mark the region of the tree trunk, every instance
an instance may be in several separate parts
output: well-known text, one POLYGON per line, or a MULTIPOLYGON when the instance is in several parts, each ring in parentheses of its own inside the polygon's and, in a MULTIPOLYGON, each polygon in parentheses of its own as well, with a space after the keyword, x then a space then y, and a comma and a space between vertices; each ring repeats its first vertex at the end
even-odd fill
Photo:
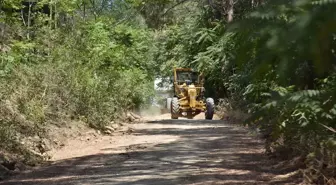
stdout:
POLYGON ((94 14, 94 19, 97 20, 97 10, 96 5, 94 0, 89 1, 91 2, 92 10, 93 16, 94 14))
POLYGON ((87 3, 83 2, 83 18, 85 22, 86 16, 86 4, 87 3))
POLYGON ((232 0, 228 0, 227 7, 227 22, 231 22, 233 21, 234 13, 234 1, 232 0))
POLYGON ((52 18, 53 12, 53 8, 52 3, 49 3, 50 10, 49 21, 49 26, 51 30, 52 28, 52 23, 53 19, 52 18))
POLYGON ((29 2, 29 6, 28 11, 29 9, 28 14, 27 27, 28 29, 27 38, 29 41, 30 37, 30 33, 31 19, 31 10, 32 4, 33 3, 29 2))
POLYGON ((57 7, 57 2, 55 2, 54 9, 55 16, 54 19, 54 26, 56 30, 57 27, 58 16, 57 7))

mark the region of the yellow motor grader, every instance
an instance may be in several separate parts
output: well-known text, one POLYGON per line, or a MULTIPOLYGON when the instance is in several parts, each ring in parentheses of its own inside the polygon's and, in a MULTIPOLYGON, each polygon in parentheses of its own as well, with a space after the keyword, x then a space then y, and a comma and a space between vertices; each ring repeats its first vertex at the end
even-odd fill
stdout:
POLYGON ((204 81, 203 75, 196 72, 189 68, 174 68, 174 75, 173 79, 174 89, 174 97, 167 101, 169 105, 172 119, 177 119, 180 117, 185 117, 189 119, 193 119, 194 117, 202 112, 205 112, 205 119, 212 120, 214 113, 214 100, 211 98, 204 99, 205 88, 203 87, 204 81))

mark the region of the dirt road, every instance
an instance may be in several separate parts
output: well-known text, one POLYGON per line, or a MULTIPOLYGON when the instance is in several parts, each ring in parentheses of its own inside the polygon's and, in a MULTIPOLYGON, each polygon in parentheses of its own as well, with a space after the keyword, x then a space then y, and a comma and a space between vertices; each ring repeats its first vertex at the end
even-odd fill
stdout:
POLYGON ((144 123, 131 125, 130 134, 121 134, 114 136, 106 136, 95 139, 89 138, 85 141, 77 140, 72 141, 61 150, 54 153, 54 163, 45 167, 41 167, 14 177, 7 181, 0 183, 2 185, 87 185, 95 184, 100 185, 126 185, 130 184, 145 185, 167 185, 190 184, 198 185, 219 184, 252 184, 299 184, 290 177, 295 173, 274 168, 272 162, 266 159, 263 153, 263 144, 247 130, 237 126, 231 125, 219 120, 208 121, 200 120, 189 120, 181 119, 177 120, 161 119, 165 117, 158 117, 144 123))

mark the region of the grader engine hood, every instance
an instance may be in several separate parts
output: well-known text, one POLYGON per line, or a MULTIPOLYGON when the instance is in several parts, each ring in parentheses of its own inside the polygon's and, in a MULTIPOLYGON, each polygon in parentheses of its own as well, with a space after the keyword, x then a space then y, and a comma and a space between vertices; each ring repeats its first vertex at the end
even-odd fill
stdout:
POLYGON ((189 104, 191 108, 195 108, 196 106, 197 91, 194 85, 190 85, 188 88, 189 102, 189 104))

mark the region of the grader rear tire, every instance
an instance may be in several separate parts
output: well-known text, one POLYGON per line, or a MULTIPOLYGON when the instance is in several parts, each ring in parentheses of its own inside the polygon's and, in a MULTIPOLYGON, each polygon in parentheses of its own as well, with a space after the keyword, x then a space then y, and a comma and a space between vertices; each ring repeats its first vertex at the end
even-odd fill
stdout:
POLYGON ((178 98, 172 98, 171 105, 171 119, 178 119, 179 115, 179 105, 178 98))
POLYGON ((213 118, 215 106, 214 105, 214 100, 211 98, 207 98, 206 101, 206 107, 205 118, 208 120, 212 120, 213 118))

